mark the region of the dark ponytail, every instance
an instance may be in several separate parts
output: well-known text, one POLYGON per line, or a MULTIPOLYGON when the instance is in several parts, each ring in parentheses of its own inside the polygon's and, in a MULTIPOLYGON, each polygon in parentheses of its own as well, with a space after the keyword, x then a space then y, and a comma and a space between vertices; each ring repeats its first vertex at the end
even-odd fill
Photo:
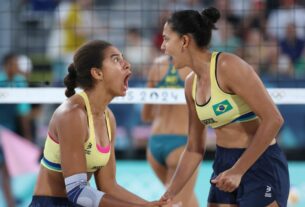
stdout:
POLYGON ((64 79, 64 83, 66 87, 65 94, 68 97, 70 97, 75 94, 75 89, 77 86, 77 73, 73 63, 71 63, 68 68, 68 73, 64 79))
POLYGON ((207 48, 210 42, 213 29, 216 29, 215 24, 220 17, 220 13, 217 9, 213 7, 209 7, 200 13, 194 10, 185 10, 174 12, 171 16, 166 22, 171 26, 171 29, 181 35, 185 35, 189 34, 192 35, 196 43, 199 48, 207 48))

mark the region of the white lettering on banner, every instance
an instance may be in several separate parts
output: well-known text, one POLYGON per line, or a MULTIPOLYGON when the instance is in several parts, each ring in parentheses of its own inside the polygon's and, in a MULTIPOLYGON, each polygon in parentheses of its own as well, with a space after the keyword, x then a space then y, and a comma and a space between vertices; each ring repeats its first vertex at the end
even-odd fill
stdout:
POLYGON ((129 89, 127 92, 126 96, 122 97, 116 97, 111 103, 142 103, 161 104, 185 104, 185 99, 183 89, 171 89, 155 89, 139 88, 135 88, 133 89, 129 89))
MULTIPOLYGON (((126 96, 122 97, 115 97, 111 103, 116 104, 174 104, 185 104, 184 89, 178 89, 160 88, 156 89, 152 88, 131 88, 127 90, 126 96)), ((64 94, 66 88, 0 88, 0 104, 11 103, 29 103, 46 104, 59 103, 63 102, 66 98, 64 94)), ((276 104, 305 104, 305 88, 273 88, 268 90, 270 95, 276 104)), ((75 91, 81 91, 79 88, 75 91)))

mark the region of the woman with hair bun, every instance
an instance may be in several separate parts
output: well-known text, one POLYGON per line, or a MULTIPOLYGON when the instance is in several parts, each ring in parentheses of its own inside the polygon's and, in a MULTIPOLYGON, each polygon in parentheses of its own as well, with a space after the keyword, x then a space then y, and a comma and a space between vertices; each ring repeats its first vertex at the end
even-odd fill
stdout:
POLYGON ((169 202, 176 196, 191 177, 203 159, 205 148, 207 126, 214 128, 216 135, 216 152, 211 179, 211 185, 208 200, 208 207, 267 207, 287 206, 287 201, 289 189, 289 178, 287 161, 283 153, 277 144, 276 137, 283 123, 283 118, 269 95, 262 82, 250 65, 234 54, 209 51, 209 45, 215 24, 220 17, 220 13, 216 8, 210 7, 200 13, 193 10, 178 11, 172 14, 165 24, 163 32, 163 43, 161 47, 167 55, 171 56, 175 68, 191 67, 192 72, 187 78, 185 84, 185 94, 188 106, 189 118, 188 142, 179 164, 168 188, 161 200, 169 202))
POLYGON ((107 106, 114 97, 125 95, 128 87, 128 80, 131 74, 131 69, 130 65, 123 57, 122 53, 108 42, 95 40, 97 41, 91 41, 81 46, 76 52, 74 56, 73 63, 69 66, 67 75, 64 81, 66 88, 65 94, 68 98, 56 109, 50 121, 43 156, 35 190, 30 207, 49 207, 58 206, 63 207, 74 206, 97 207, 125 207, 148 206, 160 206, 161 202, 148 202, 135 195, 123 188, 116 182, 115 139, 116 122, 113 114, 107 106), (88 181, 94 176, 97 189, 90 186, 88 181), (80 87, 84 90, 79 93, 74 92, 76 87, 80 87))

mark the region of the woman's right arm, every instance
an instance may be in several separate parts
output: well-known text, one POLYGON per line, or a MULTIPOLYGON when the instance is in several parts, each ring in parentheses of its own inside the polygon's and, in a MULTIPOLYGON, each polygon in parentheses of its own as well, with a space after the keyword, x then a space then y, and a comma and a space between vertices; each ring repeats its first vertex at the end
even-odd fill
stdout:
POLYGON ((88 185, 88 180, 85 154, 84 149, 84 144, 88 135, 87 113, 77 104, 68 104, 66 103, 59 108, 55 114, 52 122, 55 126, 55 134, 59 142, 60 148, 60 154, 61 166, 64 179, 64 186, 66 191, 67 199, 76 206, 89 206, 96 207, 99 205, 100 201, 104 195, 104 193, 88 185))
POLYGON ((189 123, 188 142, 186 148, 181 157, 178 166, 174 175, 167 190, 163 196, 162 195, 162 200, 166 200, 169 201, 173 199, 181 190, 190 178, 195 171, 202 160, 205 149, 206 132, 206 128, 199 120, 196 112, 195 105, 194 101, 192 97, 192 89, 193 75, 189 75, 186 80, 185 89, 185 95, 188 107, 189 117, 189 123))
POLYGON ((80 106, 75 105, 72 107, 66 105, 62 105, 57 111, 54 116, 54 120, 52 120, 55 126, 55 134, 59 142, 60 148, 60 155, 62 172, 64 177, 67 177, 75 174, 82 173, 86 173, 86 160, 84 152, 84 145, 86 137, 88 137, 87 116, 84 110, 80 108, 80 106))

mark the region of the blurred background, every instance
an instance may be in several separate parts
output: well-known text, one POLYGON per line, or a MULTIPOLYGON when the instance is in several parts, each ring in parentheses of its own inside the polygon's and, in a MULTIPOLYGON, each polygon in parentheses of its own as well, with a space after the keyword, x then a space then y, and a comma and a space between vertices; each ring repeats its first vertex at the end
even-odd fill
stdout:
MULTIPOLYGON (((63 87, 63 79, 67 71, 67 65, 71 62, 74 50, 87 40, 102 39, 112 43, 121 50, 132 65, 133 73, 129 86, 141 88, 146 86, 147 75, 154 59, 162 54, 161 49, 163 24, 170 13, 176 10, 187 9, 201 10, 209 6, 213 6, 219 9, 222 15, 216 26, 211 44, 211 50, 235 53, 251 64, 267 88, 305 88, 305 0, 152 0, 0 0, 0 56, 1 60, 0 75, 0 87, 63 87)), ((165 191, 146 162, 145 151, 148 138, 150 134, 150 125, 142 122, 140 116, 142 104, 110 104, 117 119, 117 127, 116 155, 118 159, 117 181, 132 191, 149 200, 158 199, 165 191)), ((23 163, 27 156, 17 157, 18 152, 33 151, 40 156, 46 136, 50 117, 57 105, 53 104, 0 104, 0 143, 6 158, 0 157, 1 163, 9 163, 15 156, 15 163, 23 163), (18 147, 20 142, 29 144, 27 149, 18 147)), ((298 105, 277 105, 285 119, 285 123, 279 134, 278 141, 288 158, 292 185, 289 206, 305 206, 305 163, 305 104, 298 105)), ((1 166, 1 183, 0 206, 7 206, 4 201, 10 185, 16 206, 27 206, 31 199, 37 173, 33 170, 9 172, 1 166)), ((207 151, 197 183, 196 190, 201 206, 205 206, 209 186, 208 181, 211 171, 211 162, 214 156, 215 138, 213 130, 209 129, 207 151)))

